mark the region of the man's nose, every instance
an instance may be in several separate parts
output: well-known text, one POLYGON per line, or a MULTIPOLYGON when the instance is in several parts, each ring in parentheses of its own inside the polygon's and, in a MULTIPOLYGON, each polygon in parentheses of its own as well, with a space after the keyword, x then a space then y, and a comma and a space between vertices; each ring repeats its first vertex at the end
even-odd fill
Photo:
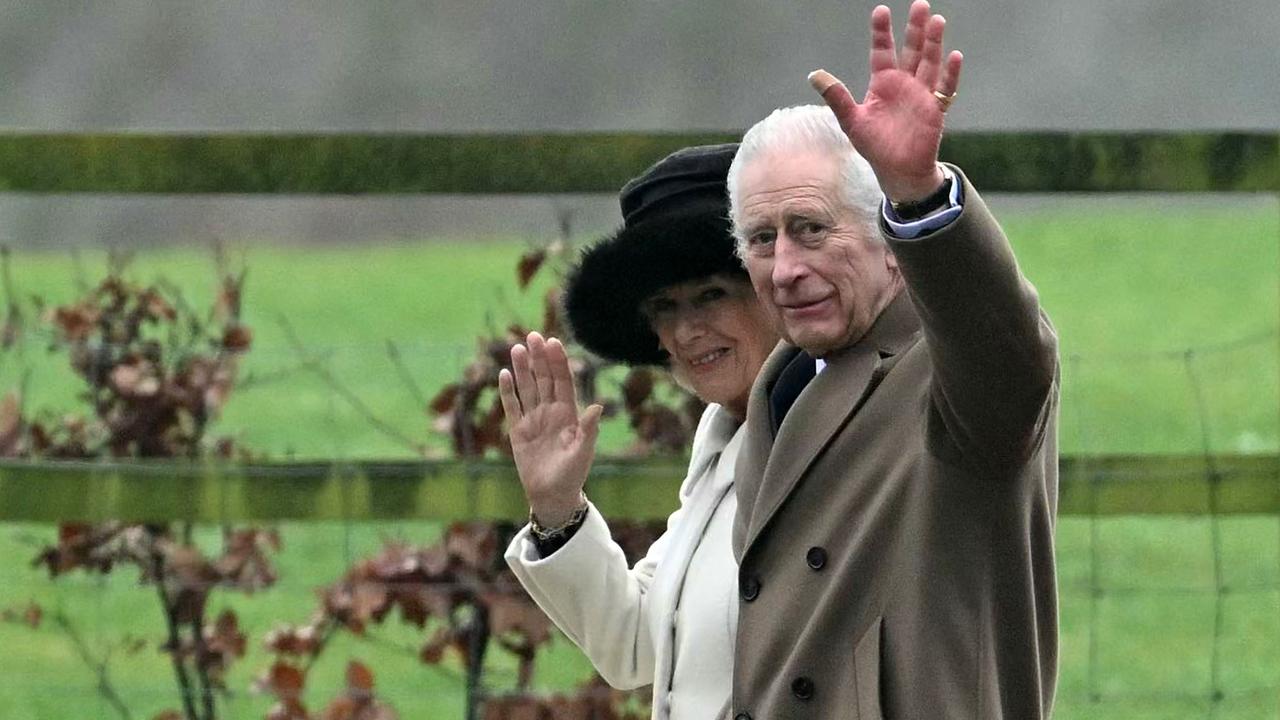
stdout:
POLYGON ((775 238, 772 274, 772 279, 774 287, 787 287, 793 285, 807 274, 808 268, 804 261, 803 249, 783 232, 775 238))

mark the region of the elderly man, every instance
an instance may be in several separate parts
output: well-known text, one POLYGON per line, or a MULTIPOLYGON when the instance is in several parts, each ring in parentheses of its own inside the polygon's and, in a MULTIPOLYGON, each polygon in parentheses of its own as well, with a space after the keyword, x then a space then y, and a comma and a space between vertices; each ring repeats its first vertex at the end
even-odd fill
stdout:
POLYGON ((780 110, 747 132, 729 175, 732 221, 754 289, 785 338, 765 365, 750 395, 745 441, 738 468, 739 506, 734 533, 741 598, 732 701, 726 715, 740 720, 857 719, 945 720, 949 718, 1031 720, 1050 716, 1056 679, 1057 619, 1053 540, 1057 493, 1056 419, 1059 377, 1055 335, 1002 232, 962 172, 936 162, 944 115, 957 87, 962 57, 942 54, 943 19, 920 0, 911 7, 901 54, 896 49, 887 7, 872 11, 871 83, 861 104, 824 70, 810 77, 828 105, 780 110))

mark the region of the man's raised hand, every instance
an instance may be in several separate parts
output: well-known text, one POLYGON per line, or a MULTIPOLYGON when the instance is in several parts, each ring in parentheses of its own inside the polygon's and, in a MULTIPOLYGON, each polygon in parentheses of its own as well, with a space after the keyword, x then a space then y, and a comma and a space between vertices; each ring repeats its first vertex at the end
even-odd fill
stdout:
POLYGON ((915 0, 910 8, 904 43, 900 54, 894 40, 890 9, 880 4, 871 13, 870 79, 864 98, 859 104, 842 82, 823 69, 810 74, 809 81, 823 97, 858 152, 868 160, 886 197, 895 202, 922 200, 939 187, 945 179, 936 161, 943 128, 944 102, 938 96, 949 98, 957 91, 963 56, 954 50, 943 60, 943 38, 946 22, 941 15, 933 14, 927 0, 915 0))

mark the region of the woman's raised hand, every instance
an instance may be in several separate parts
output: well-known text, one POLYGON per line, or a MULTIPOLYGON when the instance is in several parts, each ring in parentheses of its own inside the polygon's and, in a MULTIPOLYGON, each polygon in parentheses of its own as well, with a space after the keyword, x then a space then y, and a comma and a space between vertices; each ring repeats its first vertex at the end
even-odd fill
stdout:
POLYGON ((583 489, 594 455, 602 407, 594 403, 579 414, 573 376, 564 347, 557 338, 544 339, 538 332, 527 335, 526 344, 515 344, 511 349, 512 371, 502 370, 499 375, 499 393, 509 425, 509 434, 515 463, 531 509, 543 525, 552 526, 564 523, 584 501, 583 489))

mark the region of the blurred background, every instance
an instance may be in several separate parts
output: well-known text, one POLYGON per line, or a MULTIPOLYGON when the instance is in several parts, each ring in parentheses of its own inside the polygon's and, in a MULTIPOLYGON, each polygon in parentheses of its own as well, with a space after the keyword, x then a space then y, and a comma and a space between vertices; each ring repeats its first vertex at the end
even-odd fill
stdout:
MULTIPOLYGON (((508 523, 467 540, 489 553, 524 508, 499 448, 459 466, 459 417, 443 392, 505 340, 508 326, 540 327, 558 276, 577 248, 619 224, 614 189, 661 154, 636 139, 731 138, 778 106, 815 102, 804 75, 824 66, 860 89, 866 75, 868 2, 721 3, 625 2, 107 2, 0 3, 0 130, 17 139, 3 157, 20 159, 33 135, 102 139, 66 145, 54 172, 0 170, 0 241, 5 247, 6 322, 0 368, 0 445, 12 458, 0 470, 0 571, 1 717, 260 718, 282 705, 298 668, 301 701, 316 713, 363 684, 353 660, 376 677, 376 698, 406 718, 508 717, 495 698, 517 687, 536 695, 575 692, 591 671, 565 638, 536 639, 531 673, 497 644, 478 673, 464 633, 476 609, 464 603, 422 625, 393 612, 356 627, 334 588, 375 582, 356 571, 393 541, 417 548, 439 542, 447 522, 476 513, 508 523), (468 152, 486 154, 485 137, 530 136, 529 147, 615 132, 620 150, 592 153, 587 164, 616 171, 562 192, 484 193, 481 180, 391 192, 359 174, 279 192, 250 192, 288 174, 267 157, 222 146, 256 182, 230 180, 216 192, 174 193, 157 184, 105 181, 91 193, 73 186, 132 137, 348 137, 478 139, 468 152), (77 468, 46 472, 55 460, 28 433, 39 425, 67 449, 81 426, 71 416, 95 417, 88 378, 119 366, 75 358, 122 340, 73 330, 103 279, 115 275, 172 308, 146 341, 224 360, 233 380, 207 382, 221 396, 175 456, 231 456, 241 473, 160 472, 135 483, 137 450, 81 452, 77 468), (272 573, 202 580, 196 650, 171 636, 179 593, 157 604, 155 579, 125 562, 104 571, 74 549, 91 531, 56 521, 104 521, 98 500, 166 537, 223 557, 271 556, 272 573), (189 669, 223 685, 211 710, 183 705, 179 665, 217 650, 217 661, 189 669), (319 628, 323 651, 282 652, 299 627, 319 628), (247 541, 255 550, 230 552, 233 526, 275 529, 247 541), (174 493, 176 506, 147 505, 151 487, 174 493), (121 481, 95 476, 108 454, 121 481), (79 495, 91 517, 61 511, 79 495), (273 510, 255 513, 253 482, 273 510), (434 496, 433 477, 458 491, 434 496)), ((1062 651, 1057 718, 1280 718, 1280 93, 1280 5, 1256 0, 1207 4, 1186 0, 1117 2, 942 2, 950 44, 967 54, 959 98, 948 117, 950 137, 996 149, 986 155, 949 145, 943 159, 971 158, 999 190, 985 194, 1063 338, 1063 510, 1059 527, 1062 651), (1011 156, 1020 179, 1004 183, 1011 156)), ((619 410, 602 439, 627 482, 665 482, 660 493, 617 490, 619 517, 661 518, 681 473, 679 452, 653 455, 619 410)), ((420 172, 477 163, 476 156, 432 150, 420 172)), ((629 380, 619 369, 603 369, 601 392, 618 395, 629 380)), ((175 150, 168 157, 204 169, 208 158, 175 150)), ((527 641, 541 632, 533 621, 507 629, 527 641)))

